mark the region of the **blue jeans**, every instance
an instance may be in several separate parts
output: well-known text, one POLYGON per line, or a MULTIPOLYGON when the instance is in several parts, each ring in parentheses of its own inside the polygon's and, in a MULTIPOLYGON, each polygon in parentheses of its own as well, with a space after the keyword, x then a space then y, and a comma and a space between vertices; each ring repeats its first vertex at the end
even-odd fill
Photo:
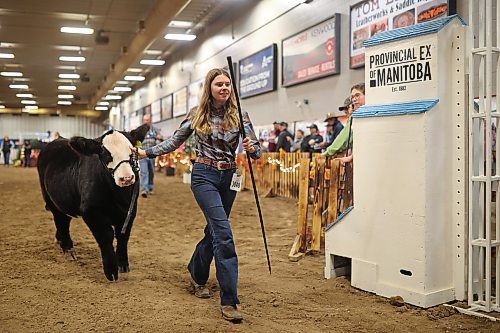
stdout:
POLYGON ((4 159, 4 163, 5 165, 9 165, 10 161, 10 151, 3 151, 4 159))
POLYGON ((197 245, 188 266, 191 276, 197 284, 204 284, 208 281, 211 262, 215 257, 216 275, 220 288, 221 305, 234 305, 240 303, 237 294, 238 268, 238 261, 233 236, 228 218, 237 193, 229 189, 234 170, 220 171, 205 164, 195 163, 193 167, 191 178, 191 188, 196 200, 204 215, 207 223, 204 232, 204 237, 197 245))
POLYGON ((154 177, 155 159, 153 158, 145 158, 139 161, 140 168, 141 186, 141 191, 144 192, 149 192, 153 190, 154 182, 153 184, 154 177))

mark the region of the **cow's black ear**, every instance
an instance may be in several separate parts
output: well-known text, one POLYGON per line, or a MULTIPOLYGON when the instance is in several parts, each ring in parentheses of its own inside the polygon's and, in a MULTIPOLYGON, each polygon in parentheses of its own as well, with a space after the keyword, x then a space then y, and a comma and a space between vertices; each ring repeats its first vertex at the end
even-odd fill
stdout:
POLYGON ((102 150, 102 147, 100 143, 96 140, 92 139, 88 139, 81 137, 72 137, 69 142, 70 147, 77 152, 83 155, 85 155, 100 154, 102 150))
POLYGON ((130 132, 130 134, 132 137, 134 143, 138 141, 142 142, 150 128, 150 126, 146 124, 143 124, 130 132))

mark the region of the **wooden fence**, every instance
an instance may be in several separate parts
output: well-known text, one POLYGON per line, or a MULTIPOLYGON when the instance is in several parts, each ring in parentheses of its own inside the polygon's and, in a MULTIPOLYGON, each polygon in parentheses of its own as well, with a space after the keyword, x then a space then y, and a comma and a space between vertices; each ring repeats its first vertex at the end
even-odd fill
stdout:
MULTIPOLYGON (((352 191, 353 181, 352 163, 343 166, 339 161, 332 158, 325 158, 319 154, 299 153, 264 153, 260 159, 251 161, 257 190, 261 195, 286 197, 298 200, 297 223, 297 234, 288 258, 293 261, 298 260, 308 251, 319 252, 324 240, 323 228, 335 220, 341 212, 352 206, 353 198, 352 191)), ((180 152, 162 156, 162 159, 156 162, 161 167, 169 166, 175 167, 175 176, 181 176, 189 166, 189 158, 180 152)), ((244 189, 252 190, 252 185, 245 153, 236 158, 237 166, 244 175, 244 189)))

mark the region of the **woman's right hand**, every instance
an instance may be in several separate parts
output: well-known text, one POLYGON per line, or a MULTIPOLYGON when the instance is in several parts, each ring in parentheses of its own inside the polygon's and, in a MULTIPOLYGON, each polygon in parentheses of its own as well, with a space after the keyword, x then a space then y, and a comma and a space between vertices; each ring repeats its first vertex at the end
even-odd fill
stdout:
POLYGON ((137 148, 137 152, 135 147, 130 147, 133 157, 139 160, 143 159, 147 157, 145 150, 141 149, 142 148, 137 148))

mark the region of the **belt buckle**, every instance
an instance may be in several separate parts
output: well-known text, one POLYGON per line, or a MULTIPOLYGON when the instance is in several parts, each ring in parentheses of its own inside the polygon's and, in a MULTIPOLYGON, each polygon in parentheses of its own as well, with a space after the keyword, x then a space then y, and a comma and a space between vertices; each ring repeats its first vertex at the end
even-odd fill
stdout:
POLYGON ((219 170, 223 170, 227 169, 222 166, 222 165, 227 163, 223 161, 217 161, 217 169, 219 170))

